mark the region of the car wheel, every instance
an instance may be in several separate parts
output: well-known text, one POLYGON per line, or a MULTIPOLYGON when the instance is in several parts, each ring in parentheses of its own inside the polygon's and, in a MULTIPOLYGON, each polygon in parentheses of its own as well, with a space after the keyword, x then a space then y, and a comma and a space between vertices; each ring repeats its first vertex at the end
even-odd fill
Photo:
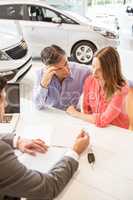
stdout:
POLYGON ((72 52, 72 56, 73 60, 83 64, 87 64, 91 63, 92 59, 94 54, 97 49, 96 46, 91 43, 86 41, 81 41, 83 42, 80 42, 73 47, 72 52))

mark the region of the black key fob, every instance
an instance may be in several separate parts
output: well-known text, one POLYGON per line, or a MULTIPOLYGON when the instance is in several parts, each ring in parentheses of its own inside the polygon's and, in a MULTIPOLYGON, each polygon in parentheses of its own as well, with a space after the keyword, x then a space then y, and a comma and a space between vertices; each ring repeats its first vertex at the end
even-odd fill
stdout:
POLYGON ((88 152, 88 156, 87 154, 88 158, 88 161, 90 164, 95 162, 95 157, 93 152, 88 152))

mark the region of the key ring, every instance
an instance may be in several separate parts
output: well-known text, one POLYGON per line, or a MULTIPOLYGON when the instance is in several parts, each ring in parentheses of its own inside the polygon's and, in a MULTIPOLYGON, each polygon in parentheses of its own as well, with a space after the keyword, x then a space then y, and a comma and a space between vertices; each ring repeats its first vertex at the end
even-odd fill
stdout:
POLYGON ((90 164, 94 164, 95 162, 95 157, 94 153, 92 149, 92 146, 90 146, 87 156, 88 161, 90 164))

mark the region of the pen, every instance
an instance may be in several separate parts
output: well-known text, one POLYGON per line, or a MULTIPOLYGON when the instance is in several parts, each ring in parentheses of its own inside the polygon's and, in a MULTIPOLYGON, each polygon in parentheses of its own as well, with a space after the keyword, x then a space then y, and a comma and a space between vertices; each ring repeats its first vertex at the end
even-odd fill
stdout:
POLYGON ((68 148, 68 147, 60 145, 51 145, 48 147, 52 147, 63 148, 68 148))

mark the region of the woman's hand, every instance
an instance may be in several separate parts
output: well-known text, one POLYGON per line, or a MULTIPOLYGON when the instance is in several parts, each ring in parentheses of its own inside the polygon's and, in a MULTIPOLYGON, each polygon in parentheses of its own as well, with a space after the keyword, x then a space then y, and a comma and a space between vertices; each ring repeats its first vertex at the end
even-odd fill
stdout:
POLYGON ((66 109, 66 111, 67 113, 74 117, 78 117, 79 112, 77 111, 73 105, 72 105, 70 106, 66 109))

